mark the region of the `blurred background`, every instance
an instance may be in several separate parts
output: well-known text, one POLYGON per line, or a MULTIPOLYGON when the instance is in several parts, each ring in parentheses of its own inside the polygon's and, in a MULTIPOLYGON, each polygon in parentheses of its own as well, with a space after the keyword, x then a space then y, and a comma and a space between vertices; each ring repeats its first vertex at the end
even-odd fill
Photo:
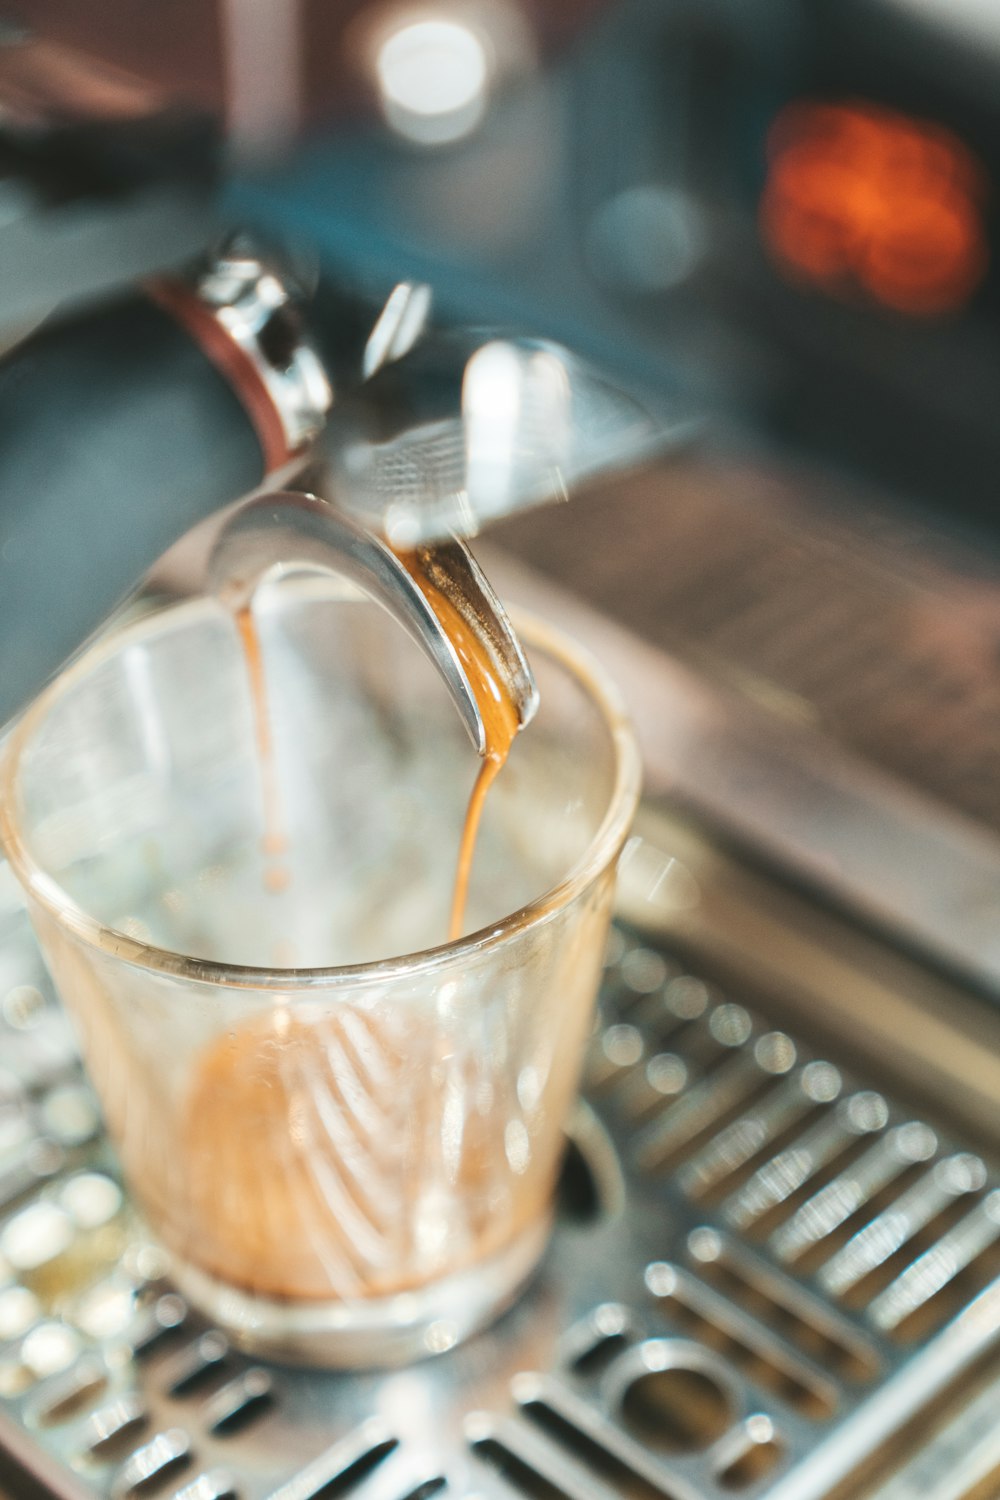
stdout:
POLYGON ((295 250, 338 284, 379 297, 402 275, 430 281, 440 315, 556 336, 662 402, 668 395, 831 457, 907 496, 990 516, 998 438, 997 286, 990 259, 995 226, 1000 20, 990 0, 634 0, 630 3, 450 0, 414 5, 401 0, 169 0, 154 7, 99 0, 24 0, 4 12, 1 40, 3 320, 12 328, 63 304, 177 263, 226 225, 250 227, 295 250))

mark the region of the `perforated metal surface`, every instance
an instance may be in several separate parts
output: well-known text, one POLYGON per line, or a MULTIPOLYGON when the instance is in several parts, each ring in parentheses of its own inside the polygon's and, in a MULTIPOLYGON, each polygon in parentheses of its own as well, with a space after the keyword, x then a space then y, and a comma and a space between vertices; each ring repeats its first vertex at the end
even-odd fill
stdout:
POLYGON ((435 1492, 530 1500, 821 1495, 999 1336, 1000 1181, 983 1158, 820 1057, 659 950, 620 934, 614 939, 588 1068, 587 1097, 564 1178, 564 1204, 550 1251, 529 1293, 493 1328, 465 1346, 403 1371, 342 1376, 266 1367, 245 1359, 190 1311, 164 1280, 161 1257, 132 1219, 25 922, 9 893, 0 949, 0 1254, 0 1438, 58 1496, 167 1496, 185 1500, 317 1500, 352 1493, 360 1500, 425 1500, 435 1492))

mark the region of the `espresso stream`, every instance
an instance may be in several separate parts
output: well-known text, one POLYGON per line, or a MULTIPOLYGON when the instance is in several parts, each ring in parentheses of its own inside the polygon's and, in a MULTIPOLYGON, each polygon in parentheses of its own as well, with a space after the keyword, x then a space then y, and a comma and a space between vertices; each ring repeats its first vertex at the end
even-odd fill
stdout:
MULTIPOLYGON (((418 553, 401 553, 398 558, 419 586, 446 633, 465 671, 484 725, 485 748, 463 821, 447 934, 449 942, 462 936, 475 848, 485 802, 489 790, 506 761, 519 728, 518 712, 509 690, 497 672, 484 645, 445 594, 434 585, 423 568, 418 553)), ((290 878, 289 870, 279 862, 288 849, 281 808, 268 711, 266 680, 258 631, 249 602, 237 611, 236 618, 250 688, 263 811, 262 851, 268 863, 264 877, 266 889, 276 892, 287 888, 290 878)))
MULTIPOLYGON (((505 1155, 504 1128, 517 1101, 505 1100, 490 1073, 490 1062, 462 1037, 447 1037, 432 1009, 373 1010, 347 1001, 309 1020, 278 1005, 219 1036, 195 1061, 182 1132, 186 1209, 174 1219, 174 1239, 181 1254, 223 1280, 277 1299, 367 1298, 398 1293, 498 1252, 525 1226, 540 1219, 551 1187, 552 1162, 536 1154, 513 1176, 505 1155), (465 1109, 459 1159, 447 1166, 441 1161, 441 1066, 448 1067, 465 1109), (430 1252, 421 1237, 422 1202, 430 1191, 443 1235, 430 1252), (478 1105, 487 1078, 494 1104, 485 1112, 478 1105)), ((480 641, 410 553, 400 559, 426 595, 465 669, 485 726, 486 747, 464 816, 448 928, 449 940, 462 935, 472 865, 484 802, 520 727, 516 708, 480 641)), ((253 610, 247 604, 235 616, 251 694, 262 798, 265 887, 276 892, 288 886, 287 846, 268 716, 266 676, 253 610)), ((553 1108, 564 1113, 575 1077, 571 1062, 551 1069, 545 1093, 553 1108)))
POLYGON ((400 553, 399 559, 420 588, 450 640, 467 676, 483 722, 485 734, 485 750, 466 810, 461 837, 448 931, 448 941, 457 940, 462 934, 470 878, 477 837, 487 793, 506 761, 519 727, 518 712, 508 689, 497 673, 483 643, 470 629, 450 600, 431 581, 421 564, 418 553, 400 553))

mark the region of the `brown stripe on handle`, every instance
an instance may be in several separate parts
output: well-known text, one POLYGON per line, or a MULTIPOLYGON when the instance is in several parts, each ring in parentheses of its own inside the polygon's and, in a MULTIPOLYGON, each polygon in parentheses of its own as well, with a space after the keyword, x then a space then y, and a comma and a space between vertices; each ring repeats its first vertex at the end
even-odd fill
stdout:
POLYGON ((289 461, 295 454, 289 447, 282 419, 263 378, 250 356, 226 331, 210 311, 186 284, 173 278, 161 277, 146 282, 146 291, 151 300, 184 329, 238 397, 254 428, 261 447, 265 474, 271 474, 289 461))

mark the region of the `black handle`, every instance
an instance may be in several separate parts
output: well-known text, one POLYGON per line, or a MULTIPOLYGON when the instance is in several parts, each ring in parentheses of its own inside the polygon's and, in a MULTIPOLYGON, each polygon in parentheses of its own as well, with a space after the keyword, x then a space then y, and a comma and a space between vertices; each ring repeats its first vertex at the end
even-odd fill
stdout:
POLYGON ((41 330, 0 362, 0 726, 19 710, 122 600, 164 550, 195 523, 259 483, 264 469, 256 433, 237 397, 185 331, 145 297, 136 296, 41 330))

